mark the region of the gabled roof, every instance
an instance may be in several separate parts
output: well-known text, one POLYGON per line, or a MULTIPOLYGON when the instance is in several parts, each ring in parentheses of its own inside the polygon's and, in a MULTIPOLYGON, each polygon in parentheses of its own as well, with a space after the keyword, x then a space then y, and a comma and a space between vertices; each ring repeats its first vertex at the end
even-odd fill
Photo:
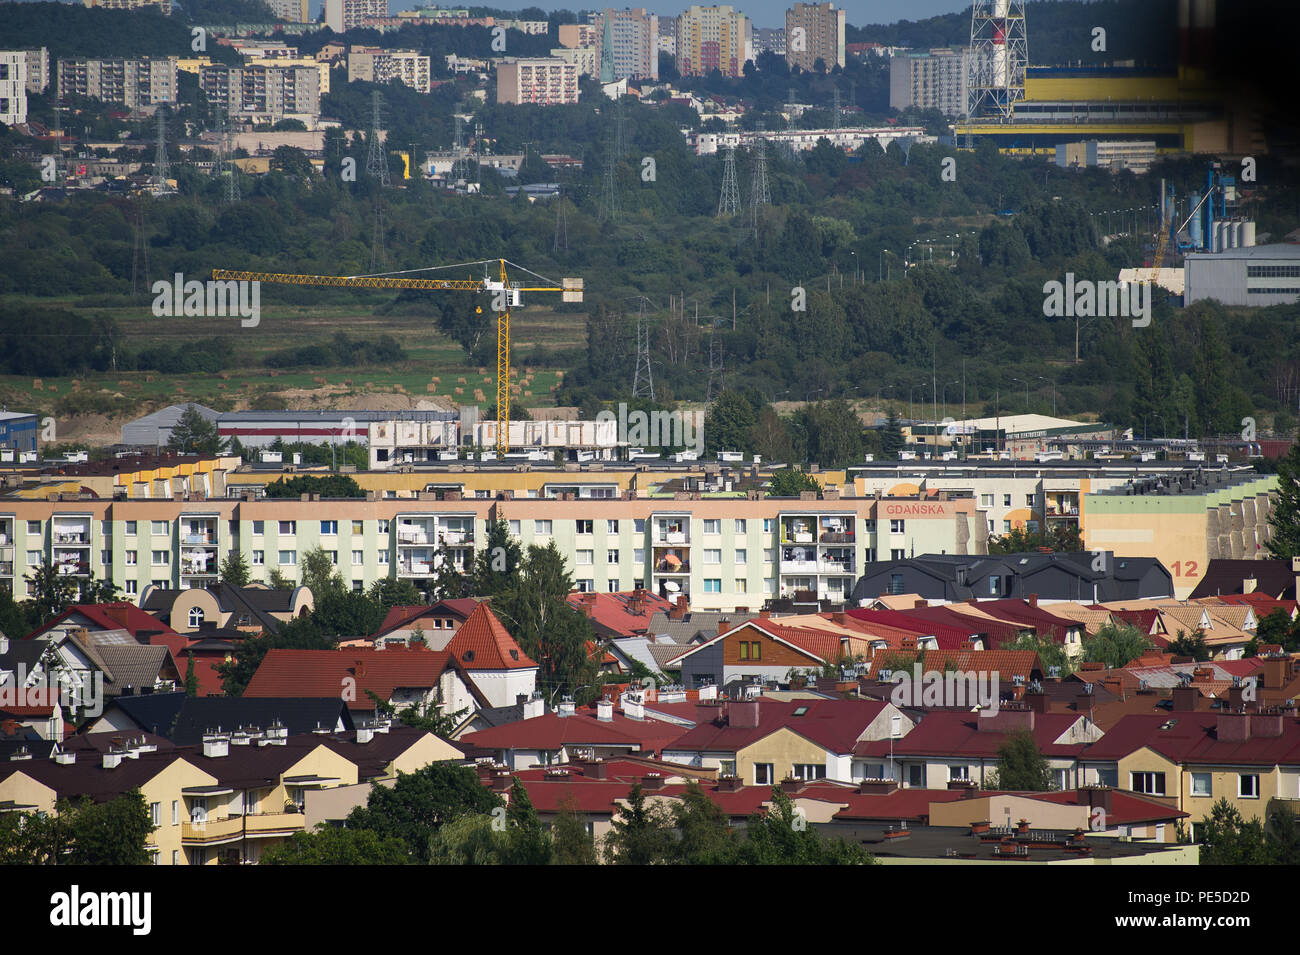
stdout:
MULTIPOLYGON (((953 650, 931 649, 925 651, 922 660, 923 673, 932 671, 943 672, 952 669, 963 672, 997 673, 1001 682, 1013 681, 1015 677, 1021 677, 1027 682, 1043 673, 1043 667, 1036 652, 1031 650, 953 650)), ((878 679, 881 669, 902 670, 909 673, 921 652, 908 650, 893 650, 876 654, 871 661, 867 676, 873 680, 878 679)))
POLYGON ((732 726, 730 716, 723 716, 721 721, 701 722, 676 740, 669 749, 676 751, 733 753, 786 728, 832 753, 843 754, 851 752, 860 737, 888 704, 875 700, 800 700, 784 702, 761 699, 755 704, 758 709, 758 725, 754 727, 732 726))
POLYGON ((842 645, 840 637, 822 630, 786 627, 769 618, 757 617, 742 622, 700 644, 681 648, 678 654, 665 664, 676 670, 682 661, 693 654, 747 628, 754 629, 808 657, 811 663, 822 663, 835 660, 839 657, 842 645))
POLYGON ((463 621, 467 619, 479 602, 473 598, 454 598, 441 601, 432 605, 397 605, 390 607, 381 625, 372 637, 376 638, 397 630, 407 629, 423 618, 447 615, 456 617, 463 621))
POLYGON ((468 617, 457 630, 446 649, 466 670, 518 670, 538 667, 537 663, 527 656, 490 609, 485 601, 476 605, 468 617))
POLYGON ((1191 593, 1192 599, 1220 594, 1241 594, 1244 580, 1252 579, 1256 580, 1254 593, 1260 593, 1274 598, 1296 600, 1296 575, 1287 560, 1211 559, 1208 563, 1205 573, 1191 593))
POLYGON ((129 645, 96 645, 95 650, 111 677, 106 676, 104 691, 107 695, 119 695, 128 688, 153 687, 158 680, 178 680, 181 674, 169 648, 163 644, 155 646, 133 643, 129 645))
POLYGON ((933 636, 939 648, 953 650, 959 649, 969 639, 973 631, 970 625, 958 626, 952 621, 940 622, 935 620, 918 618, 912 612, 858 608, 854 608, 844 611, 851 617, 870 623, 877 623, 907 631, 916 636, 933 636))
MULTIPOLYGON (((980 724, 997 717, 947 710, 933 710, 902 738, 893 740, 892 752, 897 756, 944 756, 995 759, 1010 733, 994 729, 982 728, 980 724)), ((1084 751, 1085 743, 1057 743, 1085 716, 1075 713, 1035 713, 1032 734, 1043 756, 1077 756, 1084 751)), ((860 742, 855 749, 855 755, 878 757, 889 756, 891 740, 860 742)))
POLYGON ((1032 605, 1025 600, 1008 598, 972 601, 968 604, 957 605, 952 609, 972 608, 1000 619, 1030 626, 1042 637, 1053 633, 1059 643, 1068 631, 1082 629, 1080 623, 1073 619, 1052 613, 1050 609, 1032 605))
POLYGON ((555 751, 567 746, 601 745, 606 746, 624 746, 642 753, 658 753, 681 735, 682 727, 655 719, 635 720, 615 712, 608 722, 584 712, 565 717, 552 713, 463 735, 459 741, 462 746, 485 750, 540 750, 555 751))
POLYGON ((668 600, 650 591, 626 591, 613 593, 597 592, 575 592, 568 595, 567 600, 570 605, 586 614, 591 620, 597 631, 613 637, 627 637, 644 635, 649 631, 651 620, 659 613, 666 613, 673 606, 668 600))
MULTIPOLYGON (((233 614, 236 619, 247 616, 251 625, 257 625, 267 632, 277 632, 282 622, 275 614, 287 614, 292 612, 296 596, 302 588, 274 589, 264 586, 240 587, 224 583, 216 583, 205 589, 216 598, 220 611, 233 614)), ((149 587, 140 604, 144 609, 169 619, 174 602, 187 591, 183 589, 157 588, 149 587)))

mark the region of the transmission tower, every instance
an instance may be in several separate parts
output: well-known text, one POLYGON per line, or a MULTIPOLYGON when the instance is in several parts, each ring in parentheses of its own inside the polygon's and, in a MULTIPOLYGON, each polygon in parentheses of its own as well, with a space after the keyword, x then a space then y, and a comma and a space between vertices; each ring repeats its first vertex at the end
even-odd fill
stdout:
POLYGON ((57 185, 60 181, 62 162, 63 142, 61 122, 61 114, 64 108, 56 101, 54 112, 54 133, 52 142, 54 162, 54 177, 53 184, 57 185))
POLYGON ((375 273, 382 271, 387 267, 387 259, 384 244, 384 220, 382 199, 377 196, 374 203, 374 221, 372 237, 371 260, 371 271, 375 273))
POLYGON ((132 297, 135 298, 151 286, 149 271, 148 244, 146 240, 143 211, 143 205, 138 203, 135 208, 133 221, 132 297))
POLYGON ((763 136, 764 124, 760 121, 756 127, 753 162, 754 166, 750 199, 750 219, 749 226, 757 239, 764 208, 771 204, 766 162, 766 141, 763 136))
POLYGON ((713 328, 711 328, 709 343, 709 375, 706 390, 706 401, 711 401, 718 393, 725 390, 722 341, 715 337, 713 328), (715 392, 715 383, 718 388, 715 392))
POLYGON ((1024 0, 975 0, 972 7, 969 90, 969 114, 972 119, 984 118, 1007 123, 1014 117, 1015 104, 1024 99, 1027 62, 1027 38, 1024 0))
POLYGON ((391 186, 390 175, 386 152, 380 140, 381 124, 380 112, 381 108, 381 96, 379 91, 375 89, 372 93, 372 123, 367 161, 367 174, 372 180, 377 180, 382 187, 386 188, 391 186))
POLYGON ((168 164, 166 148, 166 107, 161 105, 157 109, 158 124, 157 139, 154 166, 154 188, 155 194, 162 194, 170 191, 167 181, 168 175, 168 164))
POLYGON ((214 167, 214 175, 220 179, 226 177, 222 186, 224 200, 230 204, 240 200, 240 189, 236 166, 233 157, 232 136, 228 123, 228 116, 224 107, 217 105, 217 158, 214 167))
POLYGON ((736 216, 739 211, 739 192, 736 171, 735 146, 728 146, 724 162, 724 172, 718 211, 718 216, 736 216))
POLYGON ((655 395, 650 356, 650 331, 645 312, 646 299, 642 296, 639 301, 639 308, 636 327, 637 347, 633 389, 633 398, 648 397, 651 401, 655 400, 655 395))
POLYGON ((841 121, 841 110, 840 91, 838 87, 833 88, 832 129, 839 129, 841 121))
POLYGON ((616 140, 617 134, 612 124, 607 131, 602 195, 600 203, 600 217, 602 221, 617 222, 620 212, 620 205, 616 175, 617 153, 616 140))
POLYGON ((553 252, 568 251, 569 249, 567 230, 567 214, 562 191, 556 198, 556 213, 555 230, 553 244, 553 252))

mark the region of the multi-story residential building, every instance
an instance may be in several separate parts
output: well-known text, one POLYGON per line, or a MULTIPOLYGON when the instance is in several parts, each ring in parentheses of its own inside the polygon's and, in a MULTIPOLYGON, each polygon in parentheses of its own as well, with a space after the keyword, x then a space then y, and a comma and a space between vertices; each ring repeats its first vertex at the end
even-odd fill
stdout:
POLYGON ((385 84, 394 79, 419 92, 426 93, 430 92, 430 57, 422 55, 415 51, 399 50, 388 50, 353 46, 347 55, 348 82, 360 81, 385 84))
POLYGON ((675 43, 678 72, 684 76, 703 76, 717 68, 724 76, 738 77, 742 74, 744 63, 752 57, 752 20, 728 5, 708 6, 693 5, 677 17, 675 43))
POLYGON ((927 52, 913 52, 892 57, 890 64, 890 108, 900 110, 911 108, 937 110, 948 116, 960 117, 967 114, 971 52, 937 47, 927 52))
POLYGON ((579 97, 577 65, 557 58, 521 58, 507 60, 497 66, 497 99, 498 103, 553 105, 578 103, 579 97))
POLYGON ((171 0, 81 0, 86 8, 99 8, 113 10, 142 10, 151 8, 157 10, 165 15, 171 15, 171 0))
POLYGON ((44 93, 50 84, 50 61, 48 47, 25 50, 27 73, 26 79, 27 93, 32 94, 44 93))
POLYGON ((272 12, 277 18, 294 23, 309 23, 309 0, 265 0, 272 12))
POLYGON ((604 21, 609 20, 614 78, 658 79, 658 49, 659 17, 642 8, 619 10, 607 9, 596 17, 597 47, 603 52, 604 21))
POLYGON ((601 44, 601 27, 595 22, 582 24, 563 24, 558 27, 558 39, 561 46, 568 49, 589 48, 599 48, 601 44))
POLYGON ((782 28, 755 28, 754 33, 754 49, 756 57, 759 53, 768 52, 784 56, 786 52, 786 31, 782 28))
POLYGON ((817 61, 821 60, 827 72, 836 66, 843 68, 845 64, 845 11, 828 2, 818 3, 797 2, 785 13, 785 55, 790 66, 797 66, 806 71, 813 71, 817 61))
POLYGON ((387 18, 389 14, 388 0, 325 0, 324 5, 325 24, 335 33, 341 33, 347 30, 361 27, 365 18, 372 17, 387 18))
POLYGON ((551 56, 575 65, 580 76, 599 76, 600 70, 600 56, 599 47, 562 47, 551 50, 551 56))
POLYGON ((272 124, 286 118, 298 119, 313 128, 318 121, 320 108, 320 71, 318 65, 288 66, 269 60, 248 63, 241 67, 218 65, 203 68, 200 73, 200 85, 208 99, 226 110, 231 117, 246 121, 272 124))
POLYGON ((0 51, 0 124, 11 126, 27 123, 27 54, 22 51, 0 51))
POLYGON ((446 545, 455 564, 467 568, 486 539, 488 520, 500 517, 523 546, 553 542, 565 556, 580 591, 623 591, 643 587, 669 598, 684 596, 698 609, 758 608, 767 600, 804 594, 831 601, 844 601, 860 568, 878 553, 956 553, 968 543, 975 510, 970 500, 925 502, 925 510, 902 518, 885 518, 885 509, 900 503, 872 498, 813 500, 765 498, 710 498, 684 493, 674 498, 625 497, 611 485, 609 497, 580 496, 575 487, 535 499, 463 499, 458 491, 420 493, 418 500, 385 499, 371 492, 365 500, 344 500, 228 499, 10 500, 0 505, 0 535, 5 540, 1 581, 20 598, 28 592, 24 576, 50 560, 67 576, 112 579, 132 602, 151 584, 164 590, 211 581, 213 568, 234 549, 243 553, 255 581, 268 582, 272 568, 294 581, 308 549, 324 549, 356 591, 384 578, 405 579, 424 587, 433 579, 439 546, 446 545), (781 541, 782 527, 793 527, 796 517, 817 528, 816 561, 810 566, 781 541))
POLYGON ((136 59, 60 59, 57 65, 59 97, 83 96, 124 105, 131 109, 151 108, 163 103, 176 103, 178 63, 178 57, 146 58, 136 59))

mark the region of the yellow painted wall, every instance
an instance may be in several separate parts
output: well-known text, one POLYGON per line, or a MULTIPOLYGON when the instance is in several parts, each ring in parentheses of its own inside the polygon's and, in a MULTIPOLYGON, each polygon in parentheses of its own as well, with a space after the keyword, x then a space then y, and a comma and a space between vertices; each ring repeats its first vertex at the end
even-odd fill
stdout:
POLYGON ((774 784, 791 775, 793 763, 807 763, 826 766, 827 753, 823 747, 813 743, 788 728, 782 728, 753 744, 738 751, 736 755, 736 774, 748 785, 754 782, 754 765, 760 763, 773 763, 774 784))

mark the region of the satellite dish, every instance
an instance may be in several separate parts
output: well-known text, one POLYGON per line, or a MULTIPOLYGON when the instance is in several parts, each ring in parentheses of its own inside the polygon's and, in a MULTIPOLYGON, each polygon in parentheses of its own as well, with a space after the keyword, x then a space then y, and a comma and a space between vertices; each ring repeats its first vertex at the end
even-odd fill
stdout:
POLYGON ((665 590, 675 593, 680 590, 680 585, 674 581, 668 581, 664 583, 665 590))

